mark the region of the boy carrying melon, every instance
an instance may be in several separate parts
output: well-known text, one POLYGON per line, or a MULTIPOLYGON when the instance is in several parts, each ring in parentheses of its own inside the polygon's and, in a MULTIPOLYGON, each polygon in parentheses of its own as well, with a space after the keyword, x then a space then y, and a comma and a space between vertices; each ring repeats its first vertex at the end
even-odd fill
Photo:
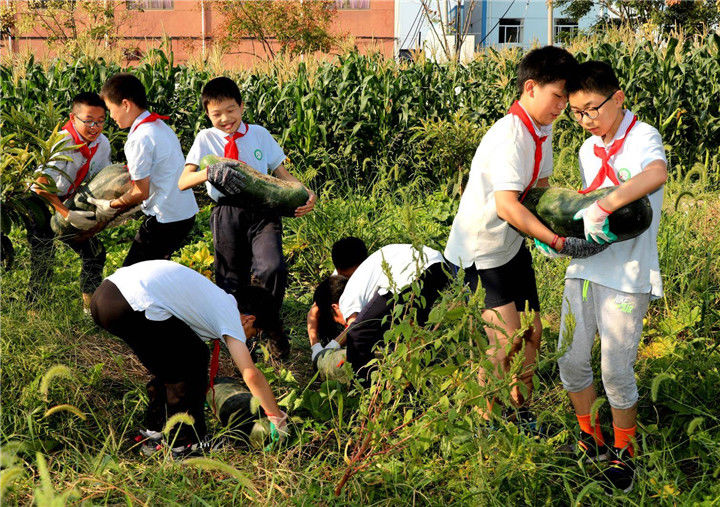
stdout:
MULTIPOLYGON (((253 283, 266 288, 274 295, 278 310, 281 306, 287 283, 287 269, 282 251, 282 230, 281 217, 275 210, 266 208, 235 195, 225 195, 217 187, 236 176, 232 168, 218 164, 198 171, 201 159, 207 155, 215 155, 242 161, 262 174, 270 174, 282 180, 299 183, 282 164, 286 157, 282 149, 266 129, 258 125, 245 123, 242 118, 245 105, 238 87, 234 81, 226 77, 218 77, 209 81, 202 90, 201 101, 213 127, 200 131, 187 155, 178 186, 182 191, 205 182, 209 196, 218 204, 212 210, 210 224, 213 235, 215 279, 219 287, 232 294, 241 287, 253 283)), ((289 350, 289 341, 281 329, 269 334, 274 355, 283 357, 289 350)), ((311 211, 315 205, 316 195, 308 189, 309 199, 294 211, 297 218, 311 211)))
MULTIPOLYGON (((633 463, 638 393, 633 367, 649 301, 663 296, 657 248, 657 237, 663 198, 663 186, 667 178, 666 158, 662 138, 656 129, 641 121, 630 111, 622 107, 625 97, 613 69, 605 62, 589 61, 580 65, 576 75, 567 84, 571 112, 583 128, 592 134, 579 149, 579 161, 584 193, 600 188, 615 187, 612 192, 577 213, 576 219, 583 219, 586 238, 601 243, 614 241, 615 237, 608 227, 608 217, 624 205, 647 195, 652 209, 652 219, 649 229, 633 239, 612 243, 607 249, 587 259, 573 259, 567 268, 563 298, 559 347, 569 331, 568 316, 573 314, 575 323, 571 342, 566 352, 558 361, 561 379, 573 405, 581 430, 578 448, 590 461, 610 459, 611 465, 604 472, 607 489, 618 488, 628 493, 633 487, 635 468, 633 463), (600 335, 602 380, 612 412, 614 439, 612 450, 606 446, 599 421, 591 419, 591 408, 596 398, 590 359, 596 333, 600 335)), ((545 244, 543 251, 554 254, 545 244)))
MULTIPOLYGON (((108 139, 102 132, 106 117, 106 106, 98 94, 84 91, 73 98, 70 118, 63 128, 66 135, 65 143, 69 146, 78 145, 75 150, 63 152, 70 160, 55 161, 50 166, 42 168, 43 175, 38 177, 31 190, 49 204, 77 230, 90 230, 98 224, 93 211, 70 210, 64 203, 71 199, 83 182, 90 179, 100 170, 110 164, 111 149, 108 139)), ((43 201, 39 207, 45 216, 29 225, 28 236, 31 253, 31 272, 27 296, 28 302, 34 302, 49 284, 52 272, 54 234, 50 227, 50 213, 43 201)), ((95 236, 81 240, 68 239, 63 241, 80 256, 82 263, 80 278, 84 311, 88 314, 90 301, 94 291, 101 283, 106 254, 104 246, 95 236)))

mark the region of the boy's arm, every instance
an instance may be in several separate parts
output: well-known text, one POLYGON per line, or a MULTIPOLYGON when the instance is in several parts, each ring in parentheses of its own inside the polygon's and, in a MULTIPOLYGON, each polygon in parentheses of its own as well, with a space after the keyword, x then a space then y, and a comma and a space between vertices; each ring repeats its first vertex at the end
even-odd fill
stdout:
POLYGON ((263 373, 255 366, 245 343, 228 335, 223 335, 223 337, 233 360, 241 374, 245 383, 254 397, 258 398, 263 409, 268 416, 279 416, 283 413, 278 405, 269 385, 263 373))
MULTIPOLYGON (((32 185, 31 190, 49 202, 58 214, 59 213, 62 217, 67 217, 69 210, 61 201, 57 195, 42 189, 40 187, 32 185)), ((39 176, 36 180, 37 185, 47 185, 49 182, 47 176, 39 176)))
POLYGON ((662 186, 667 180, 668 175, 666 163, 662 160, 657 159, 649 163, 641 172, 619 186, 612 192, 598 201, 599 206, 603 209, 611 213, 624 206, 653 192, 662 186))
POLYGON ((319 342, 318 327, 318 317, 319 309, 316 303, 313 304, 307 315, 307 329, 310 345, 311 347, 319 342))
MULTIPOLYGON (((553 243, 556 234, 544 225, 526 208, 519 201, 520 192, 514 191, 496 191, 494 194, 496 202, 496 208, 498 216, 523 233, 539 240, 549 245, 553 243)), ((543 182, 543 186, 547 186, 547 178, 544 178, 537 183, 543 182)), ((557 249, 562 250, 562 244, 559 244, 557 249)))
MULTIPOLYGON (((298 207, 295 211, 295 217, 300 217, 310 212, 314 207, 317 197, 309 188, 305 187, 309 195, 309 198, 305 205, 298 207)), ((285 168, 283 164, 280 164, 273 172, 273 176, 286 181, 295 182, 303 184, 296 178, 285 168)))
POLYGON ((207 181, 207 168, 201 171, 197 171, 199 166, 194 164, 186 163, 179 179, 178 184, 178 188, 181 190, 185 190, 207 181))

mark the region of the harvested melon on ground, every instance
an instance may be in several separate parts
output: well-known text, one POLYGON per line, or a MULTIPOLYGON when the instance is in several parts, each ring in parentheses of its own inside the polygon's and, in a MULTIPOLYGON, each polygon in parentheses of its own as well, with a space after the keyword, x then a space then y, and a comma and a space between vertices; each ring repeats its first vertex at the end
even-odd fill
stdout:
MULTIPOLYGON (((64 203, 69 210, 95 211, 95 206, 87 202, 88 197, 111 200, 119 197, 128 191, 131 187, 131 181, 129 173, 124 164, 112 164, 102 169, 90 180, 83 183, 73 197, 64 203)), ((53 216, 50 224, 54 233, 61 239, 67 241, 80 241, 91 237, 106 228, 121 224, 137 212, 141 206, 137 206, 121 213, 109 221, 100 222, 92 228, 87 230, 80 230, 71 225, 68 220, 56 212, 53 216)))
POLYGON ((208 181, 229 198, 237 200, 241 203, 249 203, 260 206, 265 209, 271 209, 282 215, 289 216, 294 216, 295 209, 305 204, 309 198, 309 194, 302 184, 283 180, 259 172, 243 162, 213 155, 207 155, 200 160, 200 170, 208 168, 208 181), (220 168, 229 168, 233 171, 221 171, 220 168))
POLYGON ((346 348, 337 348, 335 349, 325 349, 319 353, 315 360, 315 365, 323 381, 324 380, 334 380, 346 384, 350 384, 353 377, 353 373, 347 360, 347 352, 346 348))
MULTIPOLYGON (((583 220, 574 220, 575 214, 580 210, 587 207, 612 192, 616 187, 608 187, 595 190, 586 194, 581 194, 575 190, 553 187, 541 188, 537 187, 530 190, 522 203, 528 209, 545 225, 552 231, 561 236, 585 239, 583 220)), ((609 230, 617 236, 617 241, 622 241, 636 237, 648 229, 652 220, 652 209, 648 197, 645 196, 614 211, 609 217, 609 230)))

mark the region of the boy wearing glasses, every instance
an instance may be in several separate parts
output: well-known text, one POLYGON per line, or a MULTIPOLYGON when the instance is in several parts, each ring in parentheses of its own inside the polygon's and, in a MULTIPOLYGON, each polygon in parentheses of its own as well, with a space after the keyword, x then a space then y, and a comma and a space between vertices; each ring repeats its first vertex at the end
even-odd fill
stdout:
POLYGON ((633 487, 635 468, 633 463, 638 394, 633 367, 649 301, 663 296, 656 241, 663 198, 663 186, 667 178, 666 158, 661 137, 656 129, 641 121, 630 111, 623 108, 624 95, 613 69, 605 62, 589 61, 580 65, 577 76, 568 83, 571 112, 584 129, 592 134, 579 149, 579 161, 584 193, 601 187, 616 186, 614 191, 578 213, 575 218, 583 220, 587 239, 602 243, 617 239, 608 231, 607 218, 613 211, 647 194, 652 207, 653 217, 650 228, 637 238, 612 244, 605 250, 587 259, 573 259, 567 268, 561 317, 560 347, 565 339, 572 339, 567 351, 558 361, 561 379, 573 405, 581 430, 578 448, 590 460, 611 459, 611 465, 605 472, 606 487, 630 491, 633 487), (598 420, 591 421, 591 408, 596 398, 590 361, 592 346, 597 332, 600 336, 602 380, 612 412, 614 443, 611 449, 606 446, 598 420), (568 324, 569 314, 574 315, 575 327, 568 324))
MULTIPOLYGON (((43 174, 38 177, 31 190, 45 201, 38 207, 44 213, 42 219, 31 223, 28 229, 28 237, 31 253, 31 272, 27 297, 28 302, 36 301, 44 289, 48 287, 52 272, 54 234, 50 228, 50 213, 45 204, 47 202, 77 229, 86 230, 96 226, 95 213, 90 211, 69 210, 63 202, 72 197, 84 181, 91 178, 104 167, 111 164, 110 157, 111 150, 109 141, 102 131, 105 122, 106 110, 103 100, 95 93, 84 92, 74 96, 68 122, 63 126, 67 146, 78 146, 75 150, 63 152, 71 160, 59 160, 42 169, 43 174)), ((88 313, 91 296, 101 282, 106 253, 102 243, 96 236, 80 241, 65 241, 81 258, 82 264, 80 280, 84 310, 88 313)))

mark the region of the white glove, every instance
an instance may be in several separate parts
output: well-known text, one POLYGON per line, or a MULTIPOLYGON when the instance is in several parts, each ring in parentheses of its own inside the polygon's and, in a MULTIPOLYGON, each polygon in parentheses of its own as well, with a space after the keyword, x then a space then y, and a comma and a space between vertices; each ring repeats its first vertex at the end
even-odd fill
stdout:
POLYGON ((87 197, 87 202, 96 206, 95 215, 98 221, 104 222, 109 221, 115 217, 119 211, 119 210, 111 207, 110 204, 111 201, 106 199, 99 199, 91 197, 87 197))
POLYGON ((609 230, 609 226, 608 217, 611 213, 602 209, 596 200, 593 204, 579 211, 574 215, 573 219, 578 220, 582 219, 584 226, 584 234, 587 241, 592 241, 599 244, 610 243, 617 240, 617 236, 609 230))
POLYGON ((319 343, 315 343, 317 344, 312 345, 311 350, 312 351, 311 356, 311 361, 315 361, 316 357, 324 350, 323 346, 319 343))
POLYGON ((340 345, 337 341, 333 339, 326 345, 325 349, 338 349, 342 347, 340 345))
POLYGON ((289 435, 289 432, 287 426, 288 415, 281 410, 279 415, 273 416, 268 415, 268 418, 271 423, 271 438, 273 442, 283 439, 289 435), (272 430, 274 429, 276 433, 272 430))
POLYGON ((77 229, 82 230, 87 230, 93 228, 97 223, 94 212, 90 211, 69 210, 69 212, 66 218, 71 225, 77 229))

